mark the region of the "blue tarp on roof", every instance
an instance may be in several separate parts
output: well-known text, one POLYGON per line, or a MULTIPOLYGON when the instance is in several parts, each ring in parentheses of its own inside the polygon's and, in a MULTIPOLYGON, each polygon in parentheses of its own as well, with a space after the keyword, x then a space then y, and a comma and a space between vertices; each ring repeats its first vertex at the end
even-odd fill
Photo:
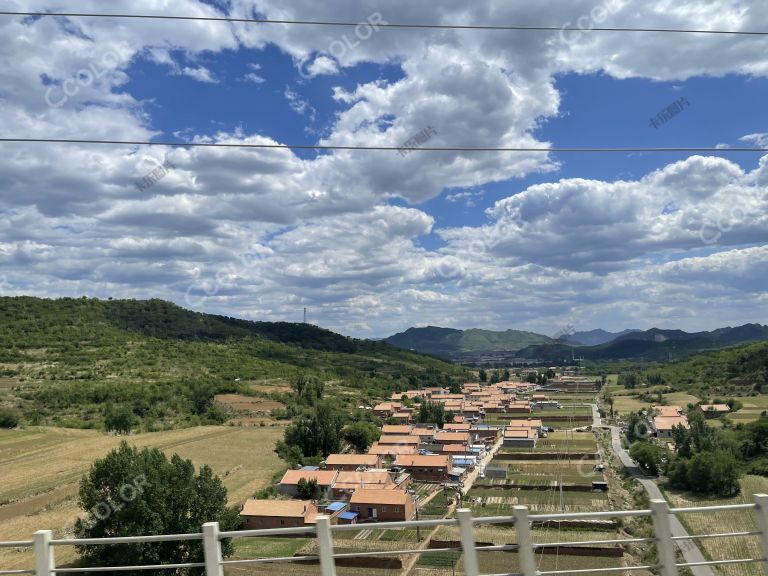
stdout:
POLYGON ((326 509, 333 512, 338 511, 343 509, 348 505, 344 502, 333 502, 328 505, 326 509))
POLYGON ((345 512, 341 514, 340 513, 339 518, 345 520, 354 520, 358 517, 358 513, 354 512, 345 512))

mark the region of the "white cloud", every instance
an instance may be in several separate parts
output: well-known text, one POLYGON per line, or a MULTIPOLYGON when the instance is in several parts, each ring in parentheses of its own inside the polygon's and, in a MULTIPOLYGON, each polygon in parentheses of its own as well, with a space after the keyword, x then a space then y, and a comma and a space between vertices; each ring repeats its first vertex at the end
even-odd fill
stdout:
MULTIPOLYGON (((196 149, 154 150, 158 161, 171 160, 177 167, 148 190, 138 191, 133 183, 151 168, 143 150, 127 147, 4 145, 0 170, 0 289, 15 294, 165 297, 184 304, 188 287, 198 282, 217 291, 204 301, 206 309, 258 318, 291 319, 307 304, 321 324, 346 332, 378 336, 416 324, 531 328, 548 332, 572 318, 582 327, 619 327, 671 322, 690 327, 748 321, 767 311, 764 291, 768 155, 751 172, 721 158, 693 157, 617 183, 575 178, 556 181, 558 165, 545 154, 379 153, 339 152, 306 159, 287 150, 196 149), (416 205, 451 190, 447 202, 479 202, 480 186, 502 182, 510 191, 491 208, 487 225, 436 230, 447 244, 432 252, 421 247, 423 237, 433 233, 434 219, 420 209, 383 205, 394 197, 416 205), (519 189, 513 178, 552 172, 552 182, 519 189)), ((212 61, 223 50, 260 49, 272 43, 291 57, 303 85, 346 73, 363 61, 398 67, 395 81, 343 82, 325 97, 340 108, 320 144, 397 146, 427 126, 435 127, 434 146, 548 147, 537 134, 542 122, 563 115, 555 74, 599 72, 615 77, 678 80, 705 75, 768 76, 768 39, 694 35, 493 33, 462 31, 375 30, 366 41, 340 28, 71 19, 67 26, 52 17, 32 21, 0 20, 0 103, 4 133, 29 136, 146 139, 156 136, 150 103, 139 102, 127 92, 130 65, 143 57, 204 82, 217 82, 212 61)), ((496 0, 420 3, 392 0, 380 16, 391 22, 544 23, 562 25, 591 14, 595 0, 554 1, 516 4, 496 0)), ((756 29, 768 20, 768 3, 614 0, 615 7, 600 25, 756 29)), ((234 0, 232 15, 367 21, 382 5, 373 2, 234 0)), ((248 133, 197 133, 187 129, 181 135, 200 141, 279 143, 268 135, 248 133)), ((116 12, 169 13, 165 2, 115 0, 109 7, 116 12)), ((291 85, 279 90, 297 113, 315 119, 313 105, 291 85)), ((11 1, 8 10, 66 10, 65 1, 11 1)), ((216 15, 214 7, 192 0, 178 0, 174 14, 216 15)), ((252 63, 243 79, 265 85, 260 67, 252 63)), ((741 140, 765 147, 765 134, 746 135, 741 140)), ((100 2, 83 0, 77 10, 100 11, 100 2)))
POLYGON ((218 83, 218 80, 215 79, 212 74, 211 71, 204 67, 199 67, 193 68, 188 66, 181 69, 181 74, 190 77, 200 82, 207 83, 218 83))

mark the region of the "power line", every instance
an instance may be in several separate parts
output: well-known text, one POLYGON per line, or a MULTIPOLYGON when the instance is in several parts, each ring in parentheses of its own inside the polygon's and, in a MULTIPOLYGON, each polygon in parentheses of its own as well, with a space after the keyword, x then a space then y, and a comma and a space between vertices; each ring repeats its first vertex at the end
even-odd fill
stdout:
POLYGON ((492 152, 571 153, 636 153, 680 152, 693 153, 702 152, 713 153, 744 152, 763 153, 768 152, 768 147, 745 147, 729 148, 707 147, 554 147, 550 148, 536 147, 426 147, 411 148, 400 146, 371 146, 292 144, 271 144, 208 142, 186 142, 123 140, 63 139, 35 138, 0 138, 0 143, 36 143, 147 146, 163 146, 185 148, 189 147, 267 149, 283 149, 333 151, 353 150, 358 151, 389 151, 428 152, 492 152))
POLYGON ((715 30, 707 29, 657 28, 605 27, 580 28, 564 26, 560 27, 548 26, 432 24, 422 23, 406 23, 331 21, 297 20, 199 16, 188 16, 135 14, 56 12, 20 12, 0 11, 1 16, 50 17, 109 18, 126 19, 169 20, 238 23, 349 27, 368 25, 383 28, 416 29, 482 30, 509 31, 546 31, 555 32, 559 31, 598 32, 657 33, 726 35, 759 36, 768 36, 768 31, 715 30))

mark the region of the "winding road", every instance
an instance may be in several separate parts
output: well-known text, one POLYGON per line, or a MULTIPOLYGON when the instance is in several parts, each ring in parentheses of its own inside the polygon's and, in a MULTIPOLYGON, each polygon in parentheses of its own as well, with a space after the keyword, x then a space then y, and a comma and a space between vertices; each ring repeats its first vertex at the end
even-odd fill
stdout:
MULTIPOLYGON (((621 430, 614 426, 604 426, 597 424, 599 417, 596 406, 593 406, 593 415, 597 415, 596 426, 610 429, 612 446, 613 451, 618 457, 624 467, 645 489, 651 500, 666 500, 655 481, 645 476, 623 447, 621 441, 621 430)), ((707 560, 693 540, 676 540, 675 542, 687 563, 705 562, 707 560)), ((690 535, 676 516, 671 514, 671 529, 673 537, 686 537, 690 535)), ((709 566, 695 566, 689 568, 694 576, 716 576, 709 566)))

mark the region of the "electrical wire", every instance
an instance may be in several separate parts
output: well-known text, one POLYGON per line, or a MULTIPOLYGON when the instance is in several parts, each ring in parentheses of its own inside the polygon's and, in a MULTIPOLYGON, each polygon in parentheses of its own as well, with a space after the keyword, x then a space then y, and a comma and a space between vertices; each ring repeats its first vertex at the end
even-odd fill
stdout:
POLYGON ((187 142, 128 140, 62 139, 40 138, 14 138, 0 137, 0 143, 28 143, 75 144, 142 146, 162 146, 184 148, 235 148, 258 149, 283 149, 333 151, 388 151, 427 152, 510 152, 533 153, 732 153, 768 153, 768 147, 743 147, 729 148, 707 147, 553 147, 549 148, 537 147, 467 147, 459 146, 439 147, 369 146, 346 145, 290 144, 242 143, 216 142, 187 142))
POLYGON ((509 31, 540 31, 555 32, 559 31, 649 33, 700 34, 721 35, 768 36, 768 31, 721 30, 703 29, 657 28, 603 27, 582 28, 565 26, 558 27, 550 26, 445 24, 372 22, 330 21, 230 17, 161 15, 149 14, 54 12, 22 12, 0 11, 1 16, 96 18, 136 19, 241 23, 316 26, 353 27, 364 25, 374 26, 379 28, 421 29, 474 30, 509 31))

